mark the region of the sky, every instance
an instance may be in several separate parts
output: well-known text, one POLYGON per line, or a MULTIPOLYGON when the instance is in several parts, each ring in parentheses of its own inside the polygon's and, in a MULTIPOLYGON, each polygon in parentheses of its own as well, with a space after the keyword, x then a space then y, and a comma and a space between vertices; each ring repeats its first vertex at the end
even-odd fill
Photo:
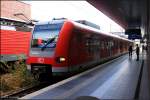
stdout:
POLYGON ((51 20, 53 18, 63 18, 61 17, 67 18, 73 20, 80 20, 80 19, 89 21, 96 24, 100 26, 101 31, 108 32, 122 32, 123 30, 123 28, 117 24, 108 17, 106 16, 101 12, 87 2, 85 1, 22 1, 31 5, 31 15, 32 19, 43 21, 47 20, 51 20))

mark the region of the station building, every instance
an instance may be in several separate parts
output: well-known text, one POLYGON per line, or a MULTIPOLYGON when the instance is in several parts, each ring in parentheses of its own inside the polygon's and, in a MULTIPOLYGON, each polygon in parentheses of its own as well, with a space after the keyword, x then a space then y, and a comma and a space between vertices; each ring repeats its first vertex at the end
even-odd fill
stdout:
MULTIPOLYGON (((2 0, 1 3, 1 15, 0 22, 1 22, 0 24, 2 25, 13 26, 17 27, 18 26, 27 26, 28 24, 28 27, 31 23, 30 24, 31 14, 31 5, 18 0, 8 1, 4 1, 2 0)), ((23 29, 29 31, 28 29, 22 28, 23 29)))

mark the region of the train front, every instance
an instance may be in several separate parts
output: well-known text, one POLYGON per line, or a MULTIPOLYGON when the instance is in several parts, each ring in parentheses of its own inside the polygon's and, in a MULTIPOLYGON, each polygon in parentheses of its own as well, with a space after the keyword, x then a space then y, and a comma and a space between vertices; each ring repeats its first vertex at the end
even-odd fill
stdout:
MULTIPOLYGON (((55 52, 56 46, 58 39, 59 33, 63 25, 63 21, 51 21, 49 22, 40 22, 36 24, 33 30, 32 34, 31 45, 27 61, 27 69, 31 70, 31 71, 35 77, 36 78, 40 78, 40 76, 44 76, 44 77, 52 75, 52 67, 55 62, 56 58, 55 57, 55 52)), ((61 58, 60 60, 66 60, 62 58, 61 58)))

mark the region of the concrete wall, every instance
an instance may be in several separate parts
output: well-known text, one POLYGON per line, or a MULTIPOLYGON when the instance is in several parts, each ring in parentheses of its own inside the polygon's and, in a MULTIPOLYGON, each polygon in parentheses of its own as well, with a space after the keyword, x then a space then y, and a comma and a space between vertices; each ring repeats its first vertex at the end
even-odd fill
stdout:
POLYGON ((27 20, 25 17, 21 16, 14 16, 14 14, 18 13, 22 13, 27 17, 31 19, 31 5, 24 3, 20 1, 14 0, 10 1, 12 0, 8 1, 10 0, 4 0, 6 1, 2 0, 0 1, 1 3, 1 17, 4 18, 2 17, 16 20, 24 21, 28 21, 27 20))

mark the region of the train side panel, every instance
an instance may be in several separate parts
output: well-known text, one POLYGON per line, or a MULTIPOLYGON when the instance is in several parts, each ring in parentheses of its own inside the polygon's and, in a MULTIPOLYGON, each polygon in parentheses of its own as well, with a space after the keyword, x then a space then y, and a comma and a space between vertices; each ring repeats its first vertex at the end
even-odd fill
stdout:
POLYGON ((109 58, 115 57, 119 55, 127 52, 128 48, 128 42, 114 37, 104 35, 93 31, 76 26, 74 26, 74 29, 72 33, 73 34, 71 38, 70 44, 71 44, 69 48, 69 53, 70 61, 69 66, 71 71, 78 70, 84 67, 88 67, 90 65, 98 63, 104 60, 111 59, 109 58))
POLYGON ((68 65, 70 61, 69 55, 70 49, 70 42, 68 41, 71 41, 71 38, 70 38, 72 34, 72 32, 73 24, 69 22, 65 22, 59 34, 58 40, 56 46, 55 50, 54 59, 55 60, 53 65, 53 69, 55 67, 59 68, 57 67, 68 67, 68 65), (65 58, 65 60, 66 61, 62 62, 57 61, 58 57, 59 59, 60 57, 65 58))
POLYGON ((24 59, 25 59, 29 50, 29 44, 30 36, 30 32, 22 32, 18 31, 4 30, 0 30, 0 47, 1 61, 14 61, 18 59, 18 56, 20 56, 24 59))
POLYGON ((52 73, 53 75, 57 75, 57 74, 61 75, 65 75, 64 73, 72 72, 75 71, 79 71, 85 68, 85 67, 89 67, 90 65, 94 65, 99 63, 105 60, 118 56, 123 53, 127 52, 128 41, 125 41, 125 40, 118 37, 116 37, 112 35, 101 33, 97 30, 95 30, 92 28, 70 21, 65 21, 59 33, 58 39, 55 47, 53 53, 54 51, 54 54, 50 56, 48 55, 43 55, 40 53, 46 52, 50 52, 47 47, 47 51, 43 51, 39 49, 39 51, 36 51, 37 56, 33 55, 30 55, 27 61, 27 63, 31 69, 32 71, 34 68, 39 68, 39 72, 41 71, 40 68, 43 69, 41 68, 45 69, 46 67, 51 69, 52 70, 45 72, 48 73, 52 73))

